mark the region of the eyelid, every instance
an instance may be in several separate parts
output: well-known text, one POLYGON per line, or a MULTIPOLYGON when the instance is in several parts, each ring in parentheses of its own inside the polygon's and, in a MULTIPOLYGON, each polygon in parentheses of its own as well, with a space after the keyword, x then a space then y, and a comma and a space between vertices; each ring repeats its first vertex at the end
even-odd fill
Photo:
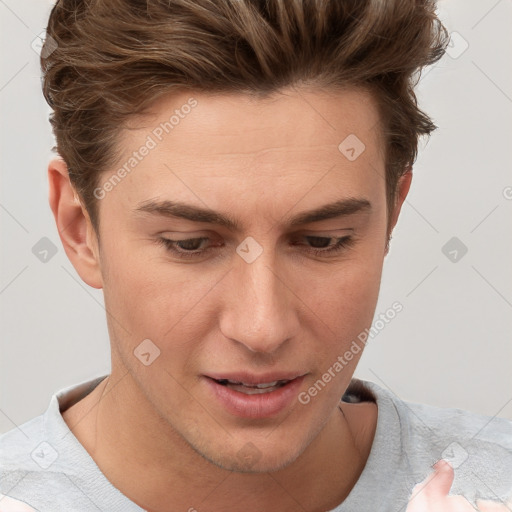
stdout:
POLYGON ((335 238, 348 235, 354 232, 354 228, 340 228, 342 229, 328 230, 301 230, 294 233, 305 236, 314 236, 331 238, 335 238))

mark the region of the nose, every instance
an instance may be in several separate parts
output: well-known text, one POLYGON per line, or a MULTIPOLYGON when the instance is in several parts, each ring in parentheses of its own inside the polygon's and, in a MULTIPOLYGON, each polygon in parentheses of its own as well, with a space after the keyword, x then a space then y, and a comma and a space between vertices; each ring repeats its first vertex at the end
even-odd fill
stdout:
POLYGON ((251 351, 270 354, 275 352, 288 340, 299 333, 299 320, 297 316, 297 299, 293 292, 293 284, 290 278, 290 273, 281 265, 277 265, 273 256, 268 251, 264 251, 253 263, 248 263, 237 256, 234 263, 234 268, 229 274, 229 278, 225 284, 227 291, 225 297, 223 310, 221 314, 220 325, 221 332, 228 338, 241 344, 251 351))

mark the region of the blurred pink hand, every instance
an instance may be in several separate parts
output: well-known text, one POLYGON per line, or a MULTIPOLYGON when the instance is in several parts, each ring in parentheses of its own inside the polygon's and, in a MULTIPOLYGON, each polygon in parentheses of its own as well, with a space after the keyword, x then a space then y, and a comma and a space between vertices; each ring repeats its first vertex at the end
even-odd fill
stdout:
POLYGON ((25 503, 7 496, 0 494, 0 512, 37 512, 36 510, 25 503))
MULTIPOLYGON (((445 460, 441 460, 434 465, 434 472, 429 475, 425 480, 414 487, 406 512, 475 512, 474 508, 463 496, 459 495, 449 496, 448 494, 454 479, 454 471, 451 465, 445 460)), ((477 503, 478 507, 481 512, 510 512, 511 508, 505 504, 491 501, 479 501, 477 503)))

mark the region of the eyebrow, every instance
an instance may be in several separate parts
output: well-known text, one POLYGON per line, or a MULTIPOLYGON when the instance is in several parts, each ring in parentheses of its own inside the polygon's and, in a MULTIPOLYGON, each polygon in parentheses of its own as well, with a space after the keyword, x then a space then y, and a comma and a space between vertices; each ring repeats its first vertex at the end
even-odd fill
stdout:
MULTIPOLYGON (((192 205, 176 201, 166 200, 160 201, 148 200, 139 204, 134 210, 135 213, 143 213, 173 218, 179 218, 195 222, 207 223, 219 225, 233 231, 240 231, 241 227, 238 221, 230 216, 213 210, 192 205)), ((371 211, 371 204, 366 198, 346 198, 348 199, 339 200, 308 211, 302 212, 284 222, 291 227, 295 227, 307 224, 350 215, 361 212, 367 212, 371 211)))

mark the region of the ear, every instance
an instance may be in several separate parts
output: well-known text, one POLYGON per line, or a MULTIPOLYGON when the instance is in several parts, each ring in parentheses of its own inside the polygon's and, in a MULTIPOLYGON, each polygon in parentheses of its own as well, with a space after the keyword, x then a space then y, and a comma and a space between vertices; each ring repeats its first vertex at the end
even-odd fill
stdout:
POLYGON ((49 191, 49 203, 55 219, 60 238, 67 256, 84 282, 91 286, 98 289, 103 287, 97 237, 87 212, 80 202, 78 195, 70 182, 66 163, 61 158, 55 158, 49 164, 48 169, 49 191))
POLYGON ((412 166, 409 166, 407 170, 399 179, 397 186, 397 192, 394 206, 391 215, 388 227, 388 235, 390 235, 396 224, 398 220, 401 210, 403 204, 408 194, 410 187, 412 179, 412 166))

